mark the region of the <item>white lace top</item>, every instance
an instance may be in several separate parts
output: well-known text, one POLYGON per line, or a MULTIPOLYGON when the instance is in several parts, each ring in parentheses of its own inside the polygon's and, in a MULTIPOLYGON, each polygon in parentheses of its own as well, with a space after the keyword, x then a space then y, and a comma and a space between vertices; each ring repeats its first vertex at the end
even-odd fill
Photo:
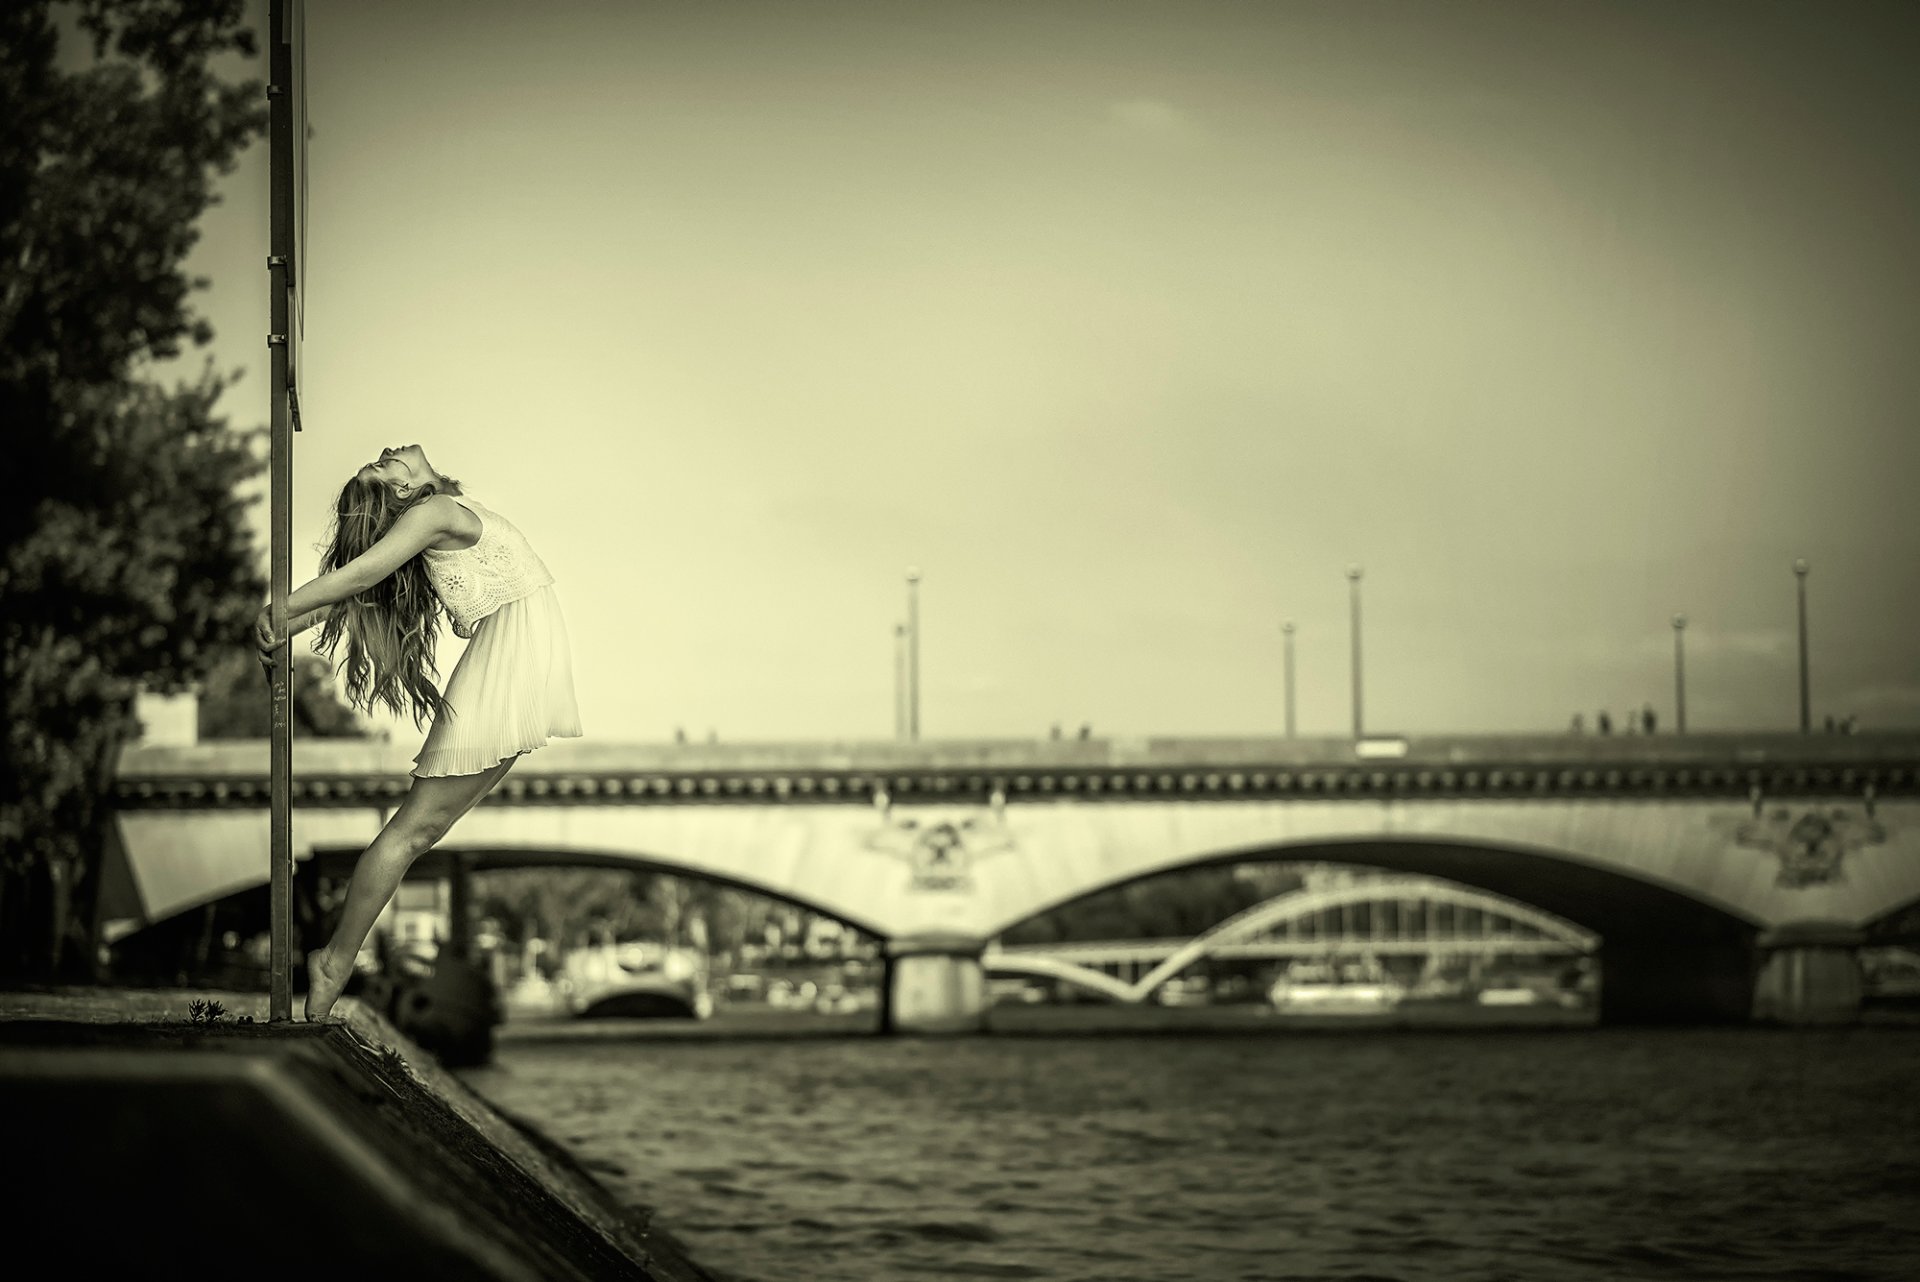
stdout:
POLYGON ((483 528, 479 539, 471 548, 444 551, 429 548, 423 552, 425 567, 433 588, 447 611, 456 636, 470 639, 478 622, 506 603, 517 601, 555 580, 522 533, 506 519, 466 495, 451 495, 480 519, 483 528))

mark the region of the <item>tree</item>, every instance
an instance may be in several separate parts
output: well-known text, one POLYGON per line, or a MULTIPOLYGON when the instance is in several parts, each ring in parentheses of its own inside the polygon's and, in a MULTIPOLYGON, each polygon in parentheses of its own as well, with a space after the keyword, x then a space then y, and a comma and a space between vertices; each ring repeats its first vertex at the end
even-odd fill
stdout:
POLYGON ((1038 944, 1071 941, 1194 937, 1241 910, 1298 886, 1300 877, 1288 867, 1249 876, 1240 868, 1215 866, 1179 869, 1093 893, 1025 921, 1006 931, 1003 937, 1009 944, 1038 944))
POLYGON ((266 122, 259 83, 224 84, 209 69, 217 55, 254 52, 240 0, 82 0, 73 9, 92 53, 77 70, 62 70, 50 0, 18 0, 0 9, 0 405, 17 492, 0 505, 0 630, 7 726, 0 780, 0 971, 58 972, 95 880, 113 767, 140 687, 173 692, 205 674, 219 640, 243 636, 264 592, 238 486, 260 470, 255 432, 234 432, 214 409, 229 380, 208 369, 168 390, 151 381, 152 366, 212 337, 188 301, 198 282, 181 271, 214 184, 266 122))
POLYGON ((651 885, 658 874, 642 869, 557 867, 493 870, 475 877, 475 901, 481 913, 501 922, 505 937, 521 945, 531 938, 540 937, 561 948, 590 943, 600 937, 628 938, 657 931, 658 917, 649 900, 651 885))
MULTIPOLYGON (((228 739, 265 739, 271 730, 271 698, 256 652, 248 644, 228 648, 216 659, 202 685, 197 712, 197 737, 204 741, 228 739)), ((293 736, 323 738, 370 737, 372 731, 350 706, 341 700, 326 660, 312 653, 295 657, 289 698, 293 736)))

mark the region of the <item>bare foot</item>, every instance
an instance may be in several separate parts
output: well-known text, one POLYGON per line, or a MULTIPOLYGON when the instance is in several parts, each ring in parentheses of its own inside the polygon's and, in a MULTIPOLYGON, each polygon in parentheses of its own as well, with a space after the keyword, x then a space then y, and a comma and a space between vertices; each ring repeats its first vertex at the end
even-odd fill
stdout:
POLYGON ((350 974, 347 970, 336 973, 326 965, 326 950, 311 951, 307 956, 308 990, 305 1006, 306 1022, 324 1022, 341 993, 350 974))

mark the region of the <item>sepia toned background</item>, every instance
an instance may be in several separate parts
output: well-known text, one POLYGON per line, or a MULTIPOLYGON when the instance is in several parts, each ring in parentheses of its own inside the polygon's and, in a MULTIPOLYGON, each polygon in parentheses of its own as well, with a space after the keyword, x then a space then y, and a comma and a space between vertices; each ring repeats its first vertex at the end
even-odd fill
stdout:
MULTIPOLYGON (((1346 729, 1346 565, 1363 564, 1368 725, 1407 732, 1549 730, 1651 701, 1672 722, 1672 613, 1687 613, 1690 729, 1791 728, 1796 720, 1793 557, 1809 558, 1815 711, 1875 728, 1920 724, 1912 639, 1920 546, 1909 503, 1920 456, 1914 425, 1916 102, 1902 5, 1850 5, 1842 22, 1811 6, 1453 4, 603 5, 316 5, 309 16, 308 278, 296 529, 304 574, 337 484, 383 445, 411 442, 526 529, 562 582, 594 737, 889 735, 893 638, 909 563, 922 569, 924 733, 1017 736, 1090 721, 1100 734, 1269 732, 1281 724, 1280 623, 1297 622, 1302 733, 1346 729)), ((234 173, 197 253, 223 363, 263 368, 264 143, 234 173)), ((263 377, 233 392, 233 412, 264 417, 263 377)))
POLYGON ((400 797, 417 726, 358 716, 304 652, 271 703, 250 635, 266 571, 264 439, 268 407, 266 59, 266 2, 38 0, 1 9, 0 393, 29 501, 1 511, 8 734, 0 803, 0 1132, 15 1137, 14 1256, 126 1261, 190 1221, 288 1277, 508 1259, 714 1279, 1427 1277, 1909 1279, 1917 1250, 1911 1067, 1920 1014, 1920 703, 1915 522, 1916 27, 1906 3, 1429 3, 296 3, 304 77, 273 103, 277 182, 302 111, 295 584, 312 575, 335 489, 383 447, 410 443, 529 533, 562 584, 588 740, 535 754, 446 833, 435 785, 400 797), (896 732, 896 633, 913 599, 922 628, 918 746, 880 743, 896 732), (1350 700, 1350 574, 1365 600, 1366 730, 1350 700), (341 1179, 325 1160, 372 1145, 389 1164, 341 1179), (274 1110, 234 1112, 240 1058, 274 1110), (293 771, 269 769, 268 724, 295 737, 293 771), (1283 626, 1298 646, 1299 706, 1283 691, 1283 626), (307 1207, 302 1252, 281 1251, 288 1202, 307 1207), (1687 700, 1675 695, 1675 616, 1685 615, 1687 700), (205 1108, 161 1095, 201 1073, 205 1108))

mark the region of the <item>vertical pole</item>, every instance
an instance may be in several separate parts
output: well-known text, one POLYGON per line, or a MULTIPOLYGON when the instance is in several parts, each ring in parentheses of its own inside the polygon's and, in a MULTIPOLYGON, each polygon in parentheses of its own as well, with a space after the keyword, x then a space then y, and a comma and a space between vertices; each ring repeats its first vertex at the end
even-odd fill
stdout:
POLYGON ((1686 730, 1686 707, 1684 653, 1683 637, 1687 622, 1685 614, 1675 614, 1672 620, 1675 650, 1676 728, 1676 733, 1684 734, 1686 730))
POLYGON ((882 964, 879 993, 878 1032, 883 1035, 892 1035, 897 1029, 894 1006, 894 982, 896 966, 894 957, 882 946, 882 964))
POLYGON ((1284 639, 1284 672, 1285 734, 1291 740, 1296 735, 1294 638, 1295 624, 1291 621, 1286 621, 1282 628, 1284 639))
MULTIPOLYGON (((270 60, 270 386, 270 616, 275 635, 286 637, 291 568, 292 443, 289 404, 289 360, 294 144, 292 126, 292 29, 289 19, 290 0, 272 0, 270 60)), ((291 1021, 291 912, 292 850, 290 812, 291 762, 291 641, 283 639, 273 654, 270 756, 270 1023, 291 1021)))
POLYGON ((449 922, 446 946, 450 960, 462 963, 472 962, 472 920, 471 857, 465 852, 449 852, 449 877, 448 894, 449 922))
POLYGON ((894 723, 896 741, 904 741, 907 737, 907 626, 903 623, 896 623, 894 631, 894 723))
POLYGON ((1361 627, 1360 584, 1363 570, 1357 565, 1349 567, 1347 574, 1350 584, 1350 612, 1353 737, 1357 740, 1363 737, 1361 627))
POLYGON ((1792 563, 1797 583, 1798 617, 1799 699, 1800 730, 1804 734, 1811 733, 1810 694, 1806 581, 1810 567, 1806 559, 1797 559, 1792 563))
POLYGON ((920 695, 919 660, 920 634, 918 600, 919 570, 910 566, 907 571, 908 601, 908 690, 909 694, 907 736, 910 741, 918 741, 920 726, 920 695))

